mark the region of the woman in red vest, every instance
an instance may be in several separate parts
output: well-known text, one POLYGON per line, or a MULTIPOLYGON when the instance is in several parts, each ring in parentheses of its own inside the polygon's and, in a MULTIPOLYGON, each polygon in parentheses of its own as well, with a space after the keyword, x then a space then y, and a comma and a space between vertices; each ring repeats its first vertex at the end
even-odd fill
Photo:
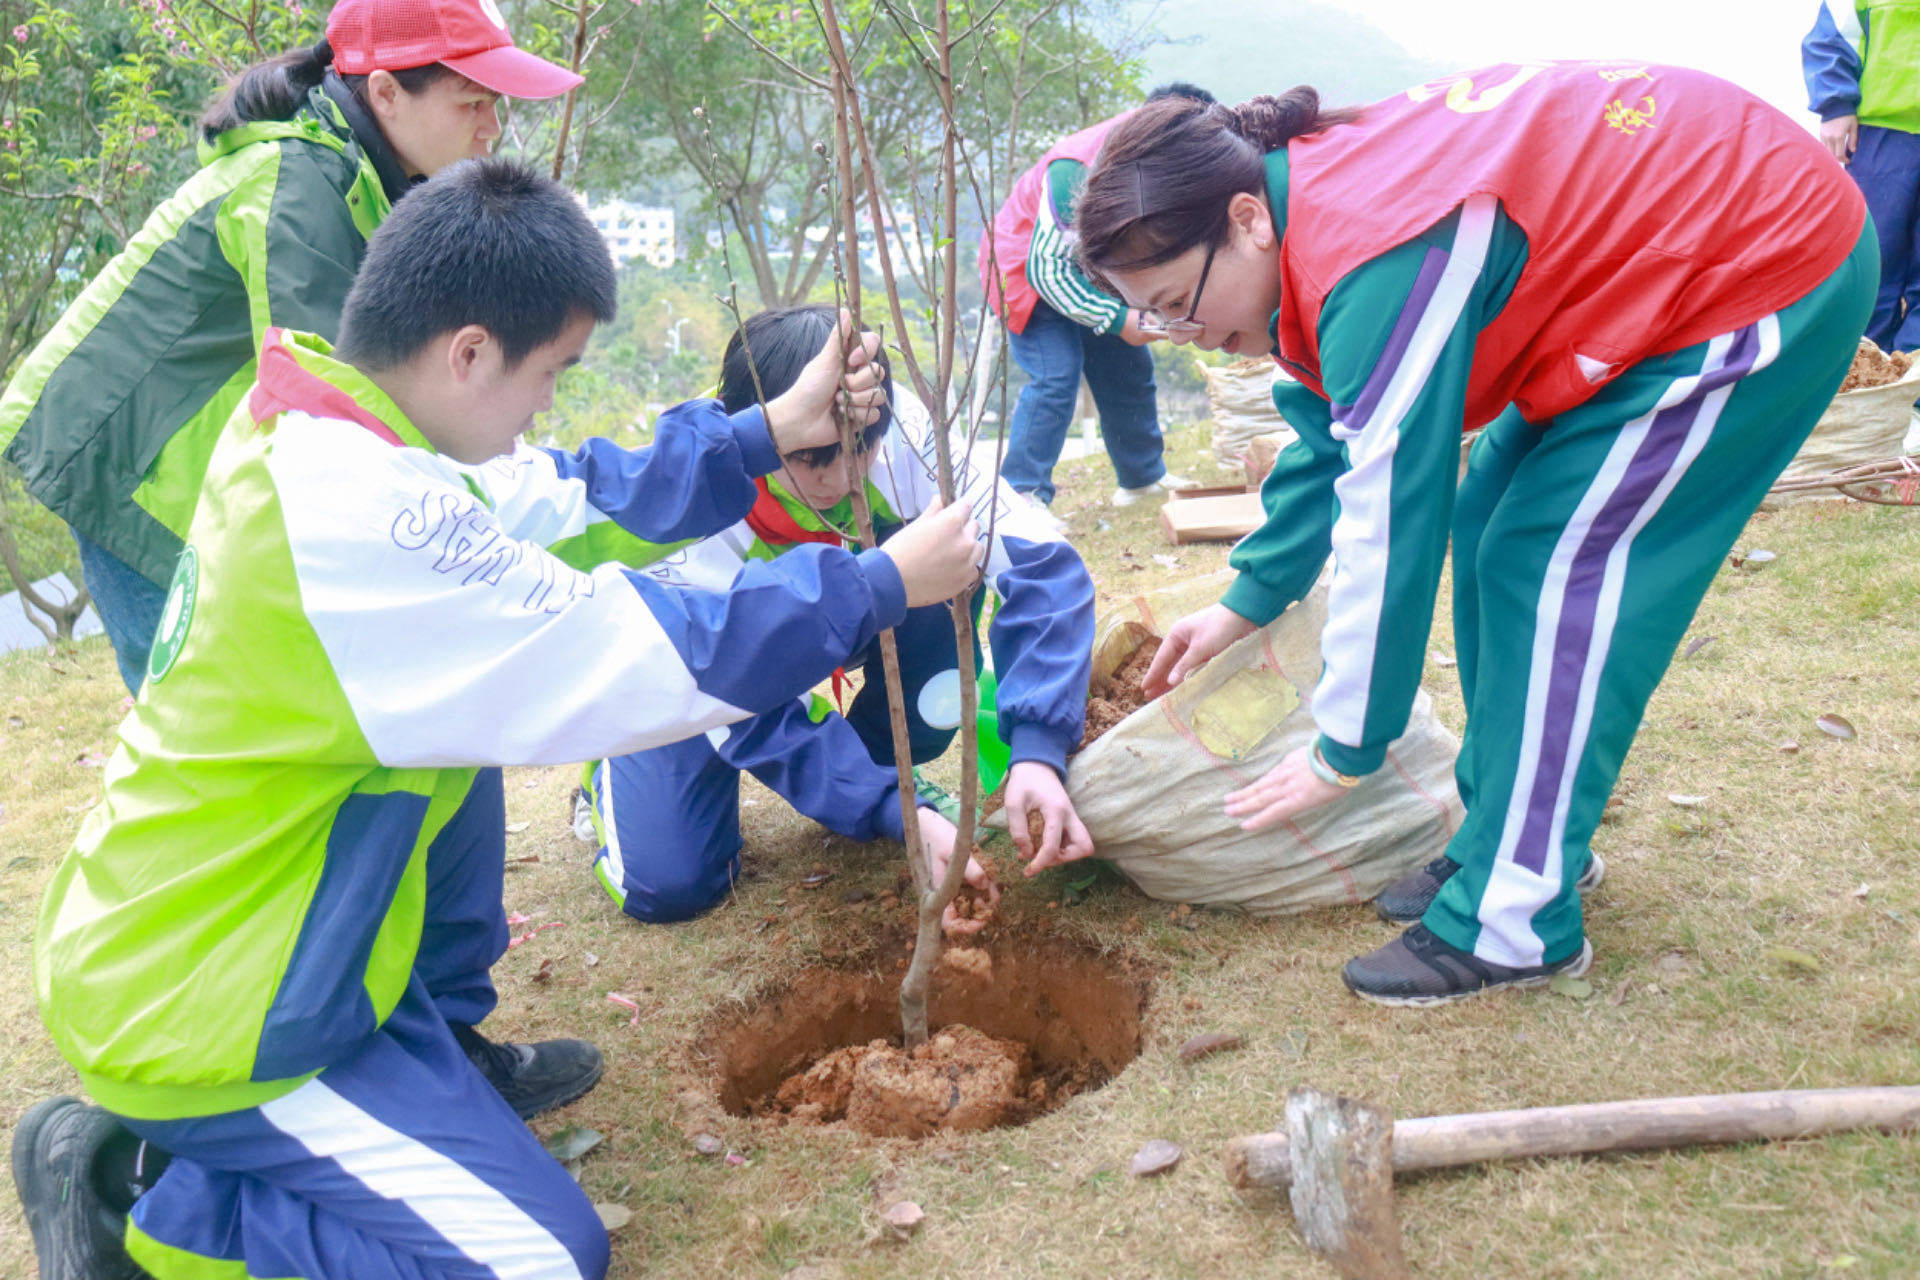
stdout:
POLYGON ((1148 690, 1160 692, 1303 596, 1334 557, 1321 675, 1312 697, 1320 738, 1225 802, 1253 830, 1338 799, 1381 765, 1417 690, 1438 582, 1452 538, 1457 661, 1469 717, 1456 773, 1468 815, 1445 855, 1388 888, 1380 914, 1415 927, 1343 970, 1350 990, 1385 1004, 1424 1005, 1585 971, 1591 960, 1578 889, 1598 876, 1588 845, 1648 701, 1724 556, 1840 385, 1874 299, 1878 252, 1857 191, 1815 138, 1745 91, 1696 71, 1622 63, 1524 64, 1462 74, 1357 111, 1322 112, 1311 88, 1228 108, 1173 100, 1145 107, 1108 136, 1076 208, 1083 264, 1168 336, 1239 354, 1270 352, 1300 380, 1275 393, 1298 436, 1262 489, 1268 521, 1232 553, 1239 577, 1219 603, 1176 624, 1155 659, 1148 690), (1457 476, 1461 431, 1480 428, 1464 479, 1457 476))

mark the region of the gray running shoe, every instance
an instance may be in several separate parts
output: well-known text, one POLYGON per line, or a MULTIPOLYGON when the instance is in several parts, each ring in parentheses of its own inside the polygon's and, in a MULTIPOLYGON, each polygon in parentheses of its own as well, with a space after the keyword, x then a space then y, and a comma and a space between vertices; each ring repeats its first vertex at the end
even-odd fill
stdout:
POLYGON ((1376 951, 1350 960, 1341 971, 1344 982, 1357 997, 1388 1006, 1427 1006, 1446 1003, 1505 987, 1523 988, 1544 985, 1560 974, 1576 977, 1588 972, 1593 956, 1591 944, 1583 939, 1581 949, 1570 957, 1545 965, 1514 968, 1485 961, 1442 940, 1418 923, 1376 951))

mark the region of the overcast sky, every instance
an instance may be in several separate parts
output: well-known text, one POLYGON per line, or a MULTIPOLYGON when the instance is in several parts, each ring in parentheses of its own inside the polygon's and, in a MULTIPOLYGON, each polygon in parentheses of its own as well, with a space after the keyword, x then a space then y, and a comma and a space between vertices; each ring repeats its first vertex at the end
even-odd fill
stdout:
MULTIPOLYGON (((1371 24, 1415 57, 1459 68, 1524 58, 1581 59, 1631 58, 1696 67, 1740 84, 1812 127, 1799 68, 1799 43, 1817 15, 1820 0, 1481 0, 1317 0, 1326 7, 1345 11, 1371 24)), ((1285 80, 1286 67, 1265 68, 1273 58, 1256 35, 1242 44, 1239 58, 1220 50, 1218 38, 1200 37, 1209 48, 1149 50, 1149 80, 1159 68, 1216 82, 1230 92, 1253 77, 1264 92, 1267 75, 1285 80)), ((1160 31, 1177 40, 1224 20, 1239 24, 1236 30, 1267 24, 1290 26, 1282 5, 1260 0, 1162 0, 1153 6, 1160 31)))

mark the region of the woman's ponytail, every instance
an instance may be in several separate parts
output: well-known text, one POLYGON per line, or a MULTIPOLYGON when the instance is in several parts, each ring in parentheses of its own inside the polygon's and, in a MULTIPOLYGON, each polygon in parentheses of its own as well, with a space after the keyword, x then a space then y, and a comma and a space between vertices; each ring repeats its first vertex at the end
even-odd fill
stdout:
POLYGON ((309 92, 320 84, 334 57, 329 44, 324 38, 310 46, 296 49, 249 67, 234 78, 210 104, 199 121, 202 135, 210 141, 224 132, 254 121, 289 119, 307 99, 309 92))
POLYGON ((1236 193, 1264 193, 1267 154, 1283 148, 1291 139, 1358 118, 1356 109, 1321 110, 1318 93, 1310 86, 1298 86, 1277 97, 1260 96, 1234 107, 1176 97, 1148 102, 1107 136, 1076 203, 1074 219, 1081 263, 1097 282, 1113 271, 1143 269, 1174 259, 1197 245, 1217 244, 1227 234, 1228 203, 1236 193))
POLYGON ((1294 137, 1325 127, 1320 110, 1318 92, 1310 86, 1301 85, 1278 97, 1261 95, 1228 109, 1228 128, 1264 153, 1279 149, 1294 137))

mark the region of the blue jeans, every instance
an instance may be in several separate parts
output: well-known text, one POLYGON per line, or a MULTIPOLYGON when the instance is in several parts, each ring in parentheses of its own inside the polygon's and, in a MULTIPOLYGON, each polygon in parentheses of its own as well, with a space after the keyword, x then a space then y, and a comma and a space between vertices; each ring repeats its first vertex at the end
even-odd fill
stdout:
POLYGON ((1864 196, 1877 234, 1881 260, 1880 285, 1866 335, 1884 350, 1920 350, 1920 134, 1872 126, 1860 127, 1858 147, 1847 168, 1864 196))
POLYGON ((84 583, 115 652, 121 674, 130 692, 137 694, 145 678, 151 646, 160 621, 168 588, 154 583, 76 529, 71 531, 78 548, 84 583))
POLYGON ((1166 474, 1157 410, 1152 356, 1146 347, 1134 347, 1115 335, 1100 335, 1072 321, 1042 302, 1037 303, 1022 333, 1007 333, 1010 356, 1028 377, 1013 414, 1001 475, 1012 488, 1050 503, 1055 492, 1052 476, 1070 426, 1083 374, 1096 402, 1102 435, 1120 486, 1131 489, 1151 485, 1166 474))

